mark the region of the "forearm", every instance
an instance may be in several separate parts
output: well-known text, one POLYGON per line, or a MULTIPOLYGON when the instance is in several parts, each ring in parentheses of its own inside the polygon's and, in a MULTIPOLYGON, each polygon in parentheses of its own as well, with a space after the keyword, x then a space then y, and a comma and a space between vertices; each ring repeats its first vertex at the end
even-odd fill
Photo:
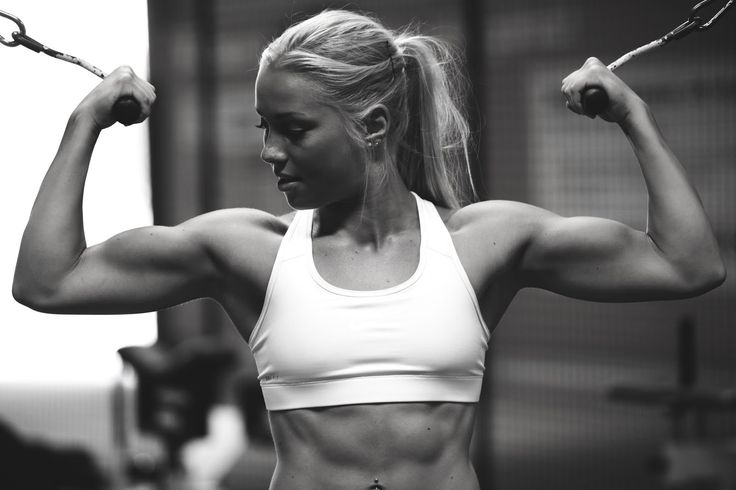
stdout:
POLYGON ((57 153, 43 181, 32 209, 21 243, 13 285, 13 293, 19 300, 30 295, 44 294, 53 289, 75 264, 86 245, 83 223, 82 203, 85 181, 93 149, 100 131, 91 119, 75 112, 69 120, 57 153))
POLYGON ((648 194, 647 234, 663 255, 685 275, 695 280, 704 279, 722 274, 723 264, 715 237, 701 201, 685 170, 666 143, 647 106, 642 102, 634 107, 621 125, 633 148, 641 167, 648 194))

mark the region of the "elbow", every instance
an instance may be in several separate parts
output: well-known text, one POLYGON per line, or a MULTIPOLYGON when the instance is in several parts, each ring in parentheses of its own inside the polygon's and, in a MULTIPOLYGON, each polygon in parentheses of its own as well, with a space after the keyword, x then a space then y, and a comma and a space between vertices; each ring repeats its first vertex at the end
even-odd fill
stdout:
POLYGON ((19 279, 17 273, 13 280, 12 289, 12 295, 15 300, 19 303, 25 306, 29 306, 32 300, 32 295, 29 290, 19 279))
POLYGON ((695 270, 686 275, 686 281, 688 293, 687 296, 697 296, 717 288, 725 282, 727 275, 727 271, 724 262, 720 258, 707 265, 702 265, 695 270))
POLYGON ((724 283, 727 277, 727 270, 723 259, 719 253, 716 258, 713 259, 709 267, 707 266, 704 280, 707 290, 715 289, 724 283))
POLYGON ((711 273, 709 277, 708 290, 714 289, 718 287, 724 283, 727 277, 727 270, 724 263, 722 259, 719 260, 717 265, 711 273))
POLYGON ((12 289, 12 295, 16 302, 33 309, 37 309, 33 306, 35 302, 32 295, 25 289, 20 286, 14 281, 12 289))
POLYGON ((19 303, 34 310, 38 310, 40 306, 40 302, 37 296, 30 291, 29 288, 22 286, 18 281, 14 281, 12 288, 12 294, 14 299, 19 303))
POLYGON ((12 294, 15 301, 33 310, 46 313, 52 313, 53 309, 49 300, 51 296, 50 291, 43 291, 39 288, 31 286, 15 278, 12 287, 12 294))

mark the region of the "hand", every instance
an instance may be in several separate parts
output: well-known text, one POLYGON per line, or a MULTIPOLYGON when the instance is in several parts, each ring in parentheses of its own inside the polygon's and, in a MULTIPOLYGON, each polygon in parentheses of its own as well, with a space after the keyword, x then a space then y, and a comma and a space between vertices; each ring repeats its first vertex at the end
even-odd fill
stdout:
MULTIPOLYGON (((582 95, 585 90, 593 86, 600 87, 608 94, 609 104, 605 111, 599 114, 601 118, 607 121, 622 124, 626 121, 633 108, 638 105, 644 106, 644 102, 640 99, 636 93, 598 59, 591 57, 580 68, 569 75, 563 80, 561 90, 566 100, 566 104, 569 109, 578 114, 587 115, 584 111, 582 104, 582 95)), ((593 118, 596 116, 587 116, 593 118)))
POLYGON ((122 66, 112 72, 85 97, 75 110, 76 115, 89 117, 99 130, 109 127, 116 122, 112 109, 116 101, 122 96, 132 96, 137 100, 141 108, 140 118, 134 123, 139 123, 143 121, 150 115, 151 107, 155 100, 155 88, 151 84, 137 76, 130 67, 122 66))

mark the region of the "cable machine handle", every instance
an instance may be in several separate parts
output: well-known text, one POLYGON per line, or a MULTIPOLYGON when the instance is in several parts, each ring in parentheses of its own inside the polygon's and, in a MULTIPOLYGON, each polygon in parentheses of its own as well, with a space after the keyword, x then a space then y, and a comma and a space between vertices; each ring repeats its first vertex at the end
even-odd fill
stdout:
POLYGON ((608 108, 610 100, 605 90, 601 87, 596 86, 592 86, 585 89, 582 95, 582 106, 585 113, 590 116, 596 116, 603 112, 608 108))
MULTIPOLYGON (((612 71, 633 58, 664 45, 674 40, 680 39, 690 33, 709 29, 733 4, 735 0, 727 0, 723 6, 708 20, 698 15, 714 0, 701 0, 692 8, 688 19, 662 37, 625 54, 607 67, 612 71)), ((607 109, 610 101, 608 95, 601 86, 590 86, 584 90, 581 101, 584 112, 590 116, 596 116, 607 109)))
POLYGON ((139 120, 141 113, 141 108, 140 103, 132 96, 126 95, 119 98, 113 105, 112 112, 116 120, 122 124, 127 126, 134 123, 139 120))

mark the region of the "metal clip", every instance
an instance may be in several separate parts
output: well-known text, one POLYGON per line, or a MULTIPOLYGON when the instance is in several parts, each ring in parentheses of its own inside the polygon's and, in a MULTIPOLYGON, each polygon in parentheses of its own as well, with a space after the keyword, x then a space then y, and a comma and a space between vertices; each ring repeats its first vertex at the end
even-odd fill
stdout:
POLYGON ((12 35, 16 43, 21 45, 37 53, 45 52, 48 48, 39 42, 31 38, 25 34, 18 32, 14 32, 12 35))
POLYGON ((706 22, 698 13, 710 4, 714 0, 702 0, 691 9, 688 19, 663 37, 662 39, 665 43, 670 41, 679 39, 695 31, 703 31, 711 27, 713 23, 719 19, 729 7, 733 4, 734 0, 728 0, 720 10, 719 10, 706 22))
POLYGON ((703 0, 698 3, 691 9, 690 18, 693 20, 697 19, 700 24, 697 29, 700 31, 706 30, 711 27, 713 23, 719 19, 725 12, 728 8, 732 6, 734 0, 728 0, 721 9, 716 12, 707 22, 702 22, 701 18, 697 16, 698 11, 704 8, 713 1, 711 0, 703 0))
MULTIPOLYGON (((0 10, 0 17, 4 17, 10 20, 15 23, 19 30, 13 33, 13 38, 17 34, 25 35, 26 29, 22 21, 17 17, 13 15, 6 12, 0 10)), ((0 43, 6 46, 10 47, 14 47, 20 44, 17 40, 9 41, 5 39, 1 34, 0 36, 0 43)))

